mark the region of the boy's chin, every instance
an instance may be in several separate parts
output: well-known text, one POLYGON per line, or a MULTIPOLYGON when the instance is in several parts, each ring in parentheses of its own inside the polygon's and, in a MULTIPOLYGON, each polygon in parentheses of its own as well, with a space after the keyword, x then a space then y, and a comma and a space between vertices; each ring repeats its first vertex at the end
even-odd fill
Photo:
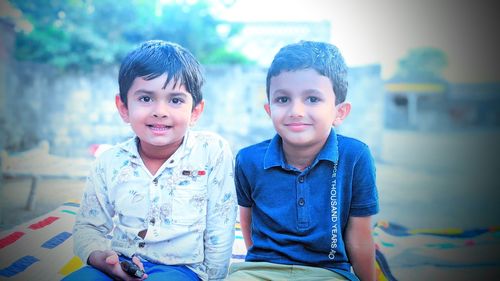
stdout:
POLYGON ((150 147, 155 147, 159 148, 171 146, 173 145, 182 143, 182 139, 178 141, 178 140, 167 139, 163 140, 154 140, 140 139, 140 141, 142 145, 146 145, 150 147))
POLYGON ((319 144, 322 145, 325 143, 328 138, 329 134, 324 137, 320 137, 316 135, 302 134, 292 134, 286 133, 288 134, 278 134, 282 137, 282 142, 287 145, 297 147, 308 147, 315 146, 319 144))
POLYGON ((286 137, 281 136, 282 138, 283 143, 284 143, 291 146, 301 147, 305 147, 309 146, 313 144, 313 142, 312 140, 308 138, 298 137, 290 137, 284 136, 286 137))

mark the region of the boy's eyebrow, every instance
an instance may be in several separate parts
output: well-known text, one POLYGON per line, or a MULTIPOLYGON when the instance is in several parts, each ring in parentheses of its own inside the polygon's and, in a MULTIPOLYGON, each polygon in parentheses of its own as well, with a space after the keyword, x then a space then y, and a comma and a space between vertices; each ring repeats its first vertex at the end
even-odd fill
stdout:
POLYGON ((189 95, 183 92, 172 92, 168 94, 171 96, 181 96, 186 97, 189 95))
MULTIPOLYGON (((155 91, 143 89, 139 89, 132 94, 137 95, 144 94, 151 95, 155 95, 155 91)), ((180 96, 187 97, 188 95, 186 93, 182 92, 172 92, 167 95, 172 96, 180 96)))
POLYGON ((277 89, 270 94, 289 94, 289 91, 288 91, 284 89, 277 89))
POLYGON ((315 89, 308 89, 306 90, 302 93, 309 94, 323 94, 323 92, 319 90, 315 89))
MULTIPOLYGON (((307 89, 303 91, 302 90, 301 94, 314 94, 318 95, 319 94, 323 94, 323 92, 319 90, 315 89, 307 89)), ((277 89, 270 94, 289 94, 289 91, 284 89, 277 89)))
POLYGON ((138 89, 140 90, 136 90, 133 94, 137 95, 138 94, 144 94, 153 95, 154 93, 154 91, 147 90, 143 89, 138 89))

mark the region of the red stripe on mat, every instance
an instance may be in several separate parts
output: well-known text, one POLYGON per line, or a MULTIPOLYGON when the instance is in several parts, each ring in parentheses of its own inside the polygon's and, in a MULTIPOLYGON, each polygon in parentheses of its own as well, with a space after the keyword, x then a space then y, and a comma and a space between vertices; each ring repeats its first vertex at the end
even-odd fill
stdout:
POLYGON ((5 237, 0 239, 0 249, 1 249, 13 243, 22 237, 22 236, 26 233, 17 231, 10 234, 5 237))
POLYGON ((46 218, 33 224, 29 226, 30 229, 35 230, 39 229, 51 224, 52 223, 58 219, 60 218, 58 217, 56 217, 50 216, 46 218))

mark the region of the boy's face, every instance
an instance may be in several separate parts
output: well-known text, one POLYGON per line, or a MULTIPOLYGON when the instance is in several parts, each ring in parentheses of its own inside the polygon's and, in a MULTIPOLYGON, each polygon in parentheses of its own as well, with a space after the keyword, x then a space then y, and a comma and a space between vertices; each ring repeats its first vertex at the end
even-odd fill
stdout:
POLYGON ((271 118, 275 129, 282 138, 284 147, 315 147, 319 149, 322 147, 329 135, 332 125, 338 126, 348 114, 350 110, 350 104, 344 103, 335 106, 335 95, 330 79, 319 74, 314 69, 306 69, 302 70, 281 72, 278 76, 272 77, 270 81, 269 98, 269 103, 265 105, 265 110, 271 118))
POLYGON ((168 74, 164 74, 152 80, 145 80, 141 77, 136 77, 127 94, 127 106, 122 102, 118 94, 116 97, 116 104, 121 117, 125 122, 130 123, 132 129, 139 138, 141 143, 141 148, 146 150, 148 146, 171 148, 173 146, 178 147, 182 142, 184 136, 190 125, 193 125, 198 119, 202 113, 204 104, 202 100, 193 110, 193 100, 191 95, 184 86, 179 83, 174 87, 174 78, 163 88, 165 82, 168 74))

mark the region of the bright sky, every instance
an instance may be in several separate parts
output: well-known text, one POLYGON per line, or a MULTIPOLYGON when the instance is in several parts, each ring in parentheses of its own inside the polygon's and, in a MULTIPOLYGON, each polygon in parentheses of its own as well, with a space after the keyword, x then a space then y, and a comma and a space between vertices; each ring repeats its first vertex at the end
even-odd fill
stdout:
POLYGON ((496 63, 500 46, 496 30, 499 20, 492 5, 484 5, 489 1, 443 0, 238 0, 229 10, 217 12, 222 19, 238 21, 308 21, 327 20, 331 22, 332 42, 340 48, 348 64, 353 66, 371 63, 382 63, 382 76, 386 78, 392 75, 398 61, 411 48, 425 46, 440 48, 448 54, 449 63, 444 75, 452 82, 500 81, 500 64, 496 63))

